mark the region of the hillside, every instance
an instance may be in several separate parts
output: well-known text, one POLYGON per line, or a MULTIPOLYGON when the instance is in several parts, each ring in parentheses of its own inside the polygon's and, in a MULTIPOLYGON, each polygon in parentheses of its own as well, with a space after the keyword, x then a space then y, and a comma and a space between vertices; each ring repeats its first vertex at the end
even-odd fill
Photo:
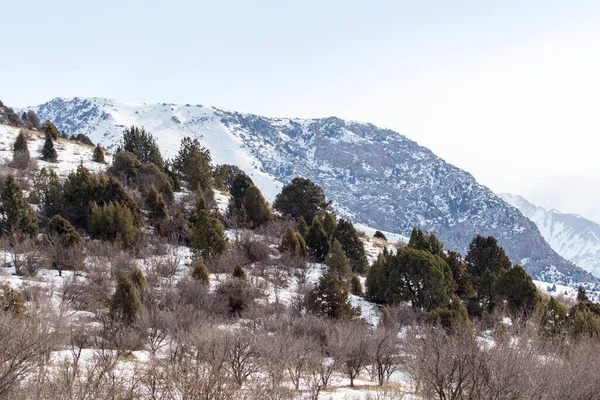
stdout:
POLYGON ((337 118, 305 119, 271 118, 226 111, 199 105, 149 104, 135 104, 99 98, 58 98, 34 108, 42 120, 49 119, 67 133, 82 133, 111 150, 117 146, 124 127, 130 125, 143 126, 155 135, 164 154, 170 158, 176 153, 181 137, 191 136, 199 139, 211 152, 215 163, 228 163, 238 165, 250 175, 269 200, 273 200, 281 185, 295 176, 305 176, 322 186, 339 214, 351 218, 354 222, 407 236, 414 225, 439 235, 448 248, 457 250, 464 254, 473 236, 477 234, 496 236, 514 263, 522 263, 534 277, 548 281, 564 282, 596 280, 592 276, 563 259, 544 240, 536 226, 519 212, 476 181, 470 174, 444 161, 430 151, 398 133, 369 124, 342 120, 337 118))
POLYGON ((600 225, 579 215, 562 213, 556 210, 550 210, 534 205, 519 195, 505 194, 500 194, 501 198, 520 210, 524 215, 536 224, 544 238, 556 252, 570 261, 596 276, 600 276, 600 225))

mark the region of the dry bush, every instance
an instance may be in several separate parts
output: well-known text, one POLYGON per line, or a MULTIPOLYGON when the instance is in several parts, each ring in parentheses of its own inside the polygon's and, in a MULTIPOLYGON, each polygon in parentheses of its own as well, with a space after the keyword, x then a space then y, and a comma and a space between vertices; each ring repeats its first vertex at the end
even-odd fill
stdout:
POLYGON ((247 262, 251 264, 258 263, 262 264, 270 262, 272 256, 276 254, 276 251, 270 247, 263 237, 255 234, 252 231, 244 230, 233 243, 232 247, 236 247, 243 255, 247 262))
POLYGON ((44 258, 39 246, 34 240, 24 237, 18 233, 13 233, 9 236, 11 261, 17 275, 26 276, 35 276, 38 270, 43 266, 44 258))
POLYGON ((289 228, 296 229, 296 222, 292 220, 288 219, 277 219, 277 220, 267 224, 265 224, 256 229, 256 233, 261 236, 266 240, 269 245, 275 246, 279 248, 281 244, 281 240, 284 234, 289 228))

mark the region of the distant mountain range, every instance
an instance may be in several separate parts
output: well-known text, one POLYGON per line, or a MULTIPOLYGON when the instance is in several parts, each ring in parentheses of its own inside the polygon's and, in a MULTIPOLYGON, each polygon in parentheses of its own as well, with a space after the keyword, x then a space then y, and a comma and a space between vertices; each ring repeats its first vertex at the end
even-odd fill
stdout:
POLYGON ((269 118, 198 105, 152 104, 135 104, 100 98, 57 98, 33 108, 42 120, 50 120, 67 133, 85 134, 109 149, 115 149, 126 126, 133 125, 142 126, 154 134, 165 156, 171 157, 176 154, 181 139, 186 136, 198 138, 211 152, 215 163, 235 164, 247 172, 270 201, 283 185, 296 176, 308 177, 322 186, 338 213, 364 225, 408 236, 413 226, 418 226, 439 236, 448 248, 465 253, 472 238, 477 234, 496 236, 514 263, 521 263, 537 279, 555 283, 596 282, 595 277, 561 257, 545 241, 537 227, 518 210, 475 181, 472 175, 446 162, 424 147, 396 132, 369 124, 339 119, 334 117, 315 119, 269 118))
POLYGON ((509 194, 500 194, 499 196, 522 212, 528 218, 536 224, 543 236, 553 249, 568 260, 597 276, 600 277, 600 225, 579 215, 562 213, 555 210, 547 210, 531 203, 521 196, 509 194))

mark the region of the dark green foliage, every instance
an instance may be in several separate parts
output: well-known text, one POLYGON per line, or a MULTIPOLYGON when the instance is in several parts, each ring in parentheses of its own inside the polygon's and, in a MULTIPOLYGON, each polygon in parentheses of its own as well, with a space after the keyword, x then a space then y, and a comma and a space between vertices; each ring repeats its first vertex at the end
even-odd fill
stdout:
POLYGON ((300 235, 305 238, 308 232, 308 227, 305 219, 301 216, 298 220, 297 226, 297 230, 300 235))
POLYGON ((352 275, 352 270, 349 261, 340 244, 338 240, 334 240, 334 241, 325 259, 325 264, 328 268, 328 272, 338 278, 338 280, 344 284, 348 284, 352 275))
POLYGON ((381 240, 387 241, 387 237, 381 231, 377 230, 374 234, 374 236, 372 237, 376 238, 383 239, 381 240))
POLYGON ((209 275, 208 270, 204 262, 201 258, 197 258, 191 263, 192 274, 192 278, 203 283, 209 283, 209 275))
POLYGON ((182 140, 180 149, 178 154, 173 161, 173 165, 175 169, 191 190, 199 190, 204 191, 212 189, 214 184, 212 176, 211 158, 210 153, 207 149, 200 145, 199 140, 186 137, 182 140))
POLYGON ((443 255, 443 247, 441 243, 438 239, 434 234, 426 234, 420 229, 413 227, 409 241, 408 246, 415 249, 429 252, 434 255, 442 257, 443 255))
POLYGON ((334 232, 333 237, 340 242, 341 246, 348 258, 353 272, 360 274, 366 273, 368 266, 368 262, 363 243, 351 222, 341 218, 338 222, 334 232))
POLYGON ((335 229, 336 229, 337 223, 335 216, 332 213, 326 212, 323 217, 322 222, 323 227, 330 241, 332 241, 335 229))
POLYGON ((21 188, 17 183, 13 175, 8 175, 4 183, 4 187, 0 195, 0 215, 3 215, 0 219, 0 233, 6 236, 12 233, 17 233, 22 236, 26 236, 35 237, 38 232, 38 219, 31 206, 24 198, 21 188))
POLYGON ((584 336, 595 337, 600 336, 600 316, 587 308, 583 308, 576 311, 572 314, 572 335, 576 337, 584 336))
POLYGON ((149 164, 153 164, 160 168, 164 167, 164 162, 158 146, 152 134, 146 132, 144 128, 140 128, 133 126, 124 130, 121 146, 117 151, 124 151, 133 153, 142 163, 149 164))
POLYGON ((442 326, 448 333, 454 332, 461 326, 470 324, 467 310, 457 296, 453 296, 450 305, 445 308, 440 308, 430 311, 425 318, 428 323, 442 326))
POLYGON ((123 270, 118 270, 116 277, 116 290, 111 301, 109 313, 112 319, 123 323, 127 325, 130 325, 138 319, 142 312, 142 305, 139 294, 133 282, 132 281, 123 270))
POLYGON ((240 209, 243 205, 247 190, 254 185, 250 177, 248 177, 245 173, 241 172, 233 177, 232 181, 228 187, 236 209, 240 209))
POLYGON ((115 154, 113 158, 113 162, 111 166, 107 171, 109 175, 116 178, 125 184, 126 186, 134 188, 145 194, 147 194, 151 184, 160 192, 165 200, 171 202, 174 196, 170 178, 166 173, 154 164, 141 162, 134 153, 123 151, 115 154))
POLYGON ((100 207, 93 201, 90 208, 90 213, 87 225, 87 231, 93 239, 97 239, 114 242, 118 242, 127 247, 135 245, 141 239, 142 234, 136 226, 130 209, 119 203, 110 202, 100 207))
POLYGON ((363 290, 362 285, 359 278, 356 274, 352 274, 350 282, 351 289, 351 293, 354 295, 363 297, 364 293, 363 290))
POLYGON ((512 266, 510 259, 506 255, 503 248, 499 246, 496 239, 490 235, 486 238, 478 234, 472 241, 469 246, 469 250, 465 258, 468 268, 468 272, 475 277, 482 277, 487 268, 494 276, 498 276, 502 270, 507 270, 512 266))
POLYGON ((578 286, 577 297, 577 301, 582 302, 590 301, 589 300, 585 288, 581 285, 578 286))
POLYGON ((27 137, 24 131, 21 130, 15 141, 13 145, 13 164, 15 168, 22 169, 26 169, 29 164, 30 158, 30 154, 28 146, 27 137))
POLYGON ((353 308, 348 298, 348 294, 344 289, 342 283, 333 274, 327 273, 320 277, 317 286, 308 293, 305 299, 306 308, 317 315, 334 319, 352 319, 358 316, 357 310, 353 308))
POLYGON ((507 301, 509 311, 516 313, 522 313, 528 315, 537 308, 541 300, 539 293, 532 279, 520 265, 516 265, 508 270, 503 270, 497 280, 494 288, 496 293, 507 301))
POLYGON ((468 274, 466 265, 459 254, 453 251, 449 251, 443 257, 446 262, 449 266, 452 273, 453 278, 457 285, 457 288, 455 294, 460 298, 466 299, 473 297, 475 293, 473 288, 472 277, 468 274))
POLYGON ((238 263, 235 267, 233 272, 232 275, 233 278, 238 279, 245 281, 247 280, 247 277, 245 272, 243 269, 242 265, 238 263))
POLYGON ((456 289, 456 284, 452 278, 452 274, 449 267, 442 258, 422 250, 407 247, 400 250, 394 255, 388 255, 373 265, 367 277, 367 297, 374 301, 394 305, 404 301, 409 301, 414 308, 428 310, 445 307, 450 303, 450 299, 456 289))
POLYGON ((46 137, 50 137, 51 140, 55 141, 59 139, 60 135, 60 134, 58 130, 52 122, 48 121, 47 120, 44 126, 44 132, 46 136, 46 137))
POLYGON ((296 219, 304 217, 305 221, 312 221, 315 216, 319 216, 329 209, 330 203, 326 201, 322 188, 308 179, 297 177, 292 180, 292 182, 284 186, 281 192, 277 195, 273 204, 274 208, 284 215, 288 215, 296 219))
POLYGON ((206 203, 201 193, 200 194, 194 217, 190 247, 194 254, 208 260, 224 252, 227 248, 227 239, 224 233, 223 227, 219 221, 211 216, 207 208, 206 203))
POLYGON ((91 146, 95 146, 94 144, 88 136, 84 134, 79 133, 78 135, 73 134, 68 138, 69 140, 74 141, 91 146))
POLYGON ((552 296, 546 305, 545 304, 540 322, 541 328, 546 335, 553 336, 558 336, 566 332, 568 321, 567 309, 552 296))
POLYGON ((305 240, 308 252, 311 256, 315 257, 318 261, 323 261, 325 257, 329 251, 329 243, 327 235, 323 228, 321 223, 317 217, 315 217, 306 235, 305 240))
POLYGON ((57 237, 60 241, 60 245, 66 248, 73 247, 79 245, 83 242, 82 238, 73 226, 67 220, 63 218, 59 215, 55 215, 51 220, 48 226, 47 230, 47 234, 57 237))
POLYGON ((164 200, 161 195, 152 184, 146 197, 146 206, 148 207, 149 215, 150 219, 154 221, 159 221, 166 218, 169 216, 166 202, 164 200))
POLYGON ((246 191, 243 201, 243 208, 245 211, 246 217, 246 221, 249 227, 256 228, 272 220, 273 217, 269 208, 268 204, 257 187, 252 184, 246 191))
POLYGON ((63 186, 57 174, 53 170, 44 167, 34 179, 34 188, 42 206, 42 214, 48 218, 63 212, 64 206, 63 186))
POLYGON ((55 151, 53 140, 50 135, 46 132, 45 141, 42 150, 42 158, 44 161, 51 162, 57 162, 58 158, 58 156, 56 150, 55 151))
POLYGON ((94 149, 93 156, 92 158, 94 162, 100 163, 104 163, 105 161, 104 151, 103 150, 99 143, 98 143, 94 149))
POLYGON ((227 189, 231 192, 232 185, 234 181, 238 175, 245 175, 245 173, 238 167, 234 165, 223 164, 215 167, 213 175, 216 188, 222 188, 227 189))
POLYGON ((296 257, 305 257, 307 253, 305 241, 299 233, 294 232, 292 228, 288 228, 284 234, 281 241, 280 250, 282 252, 286 252, 296 257))

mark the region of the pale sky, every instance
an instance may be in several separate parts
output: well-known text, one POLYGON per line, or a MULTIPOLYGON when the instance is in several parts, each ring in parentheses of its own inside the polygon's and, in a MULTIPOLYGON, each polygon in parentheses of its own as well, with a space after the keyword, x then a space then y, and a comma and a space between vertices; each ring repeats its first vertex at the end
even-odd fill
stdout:
POLYGON ((600 141, 600 1, 301 1, 106 1, 101 2, 73 1, 4 2, 1 7, 0 100, 11 106, 35 105, 59 96, 98 96, 133 102, 199 104, 268 116, 311 117, 334 116, 368 122, 397 131, 427 147, 446 160, 472 173, 478 180, 495 191, 517 193, 543 205, 592 217, 594 206, 600 219, 600 159, 597 155, 600 141), (577 182, 587 182, 597 189, 584 197, 573 193, 577 182))

